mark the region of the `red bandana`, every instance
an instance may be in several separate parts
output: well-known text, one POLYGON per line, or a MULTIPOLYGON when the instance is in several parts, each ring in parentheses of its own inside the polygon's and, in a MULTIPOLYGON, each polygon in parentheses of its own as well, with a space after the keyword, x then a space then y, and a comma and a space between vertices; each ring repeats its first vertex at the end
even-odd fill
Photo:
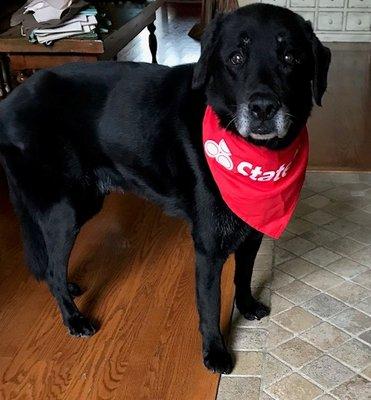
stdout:
POLYGON ((227 205, 238 217, 257 230, 276 239, 282 234, 288 224, 298 202, 301 189, 304 181, 309 149, 307 130, 305 126, 298 136, 288 147, 278 150, 272 150, 252 144, 220 127, 218 117, 209 105, 205 112, 203 123, 203 137, 204 149, 209 167, 223 199, 227 205))

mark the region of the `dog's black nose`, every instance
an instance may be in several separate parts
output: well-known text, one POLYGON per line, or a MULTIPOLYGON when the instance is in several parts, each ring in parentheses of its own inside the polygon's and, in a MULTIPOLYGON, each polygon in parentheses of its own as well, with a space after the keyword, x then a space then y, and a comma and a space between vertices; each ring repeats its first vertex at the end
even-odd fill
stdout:
POLYGON ((256 93, 251 95, 249 101, 249 110, 251 115, 255 118, 261 120, 268 120, 272 118, 277 112, 280 106, 279 101, 273 95, 261 93, 256 93))

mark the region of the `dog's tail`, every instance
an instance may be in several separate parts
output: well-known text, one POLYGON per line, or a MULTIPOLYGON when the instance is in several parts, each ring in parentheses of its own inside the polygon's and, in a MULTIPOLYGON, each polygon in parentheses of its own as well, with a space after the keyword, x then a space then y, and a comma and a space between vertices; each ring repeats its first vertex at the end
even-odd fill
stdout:
POLYGON ((48 266, 48 255, 43 233, 39 224, 35 218, 36 218, 26 205, 20 193, 17 189, 17 183, 5 164, 5 171, 8 178, 8 182, 10 198, 20 222, 24 248, 25 259, 28 266, 31 271, 38 280, 43 280, 48 266))

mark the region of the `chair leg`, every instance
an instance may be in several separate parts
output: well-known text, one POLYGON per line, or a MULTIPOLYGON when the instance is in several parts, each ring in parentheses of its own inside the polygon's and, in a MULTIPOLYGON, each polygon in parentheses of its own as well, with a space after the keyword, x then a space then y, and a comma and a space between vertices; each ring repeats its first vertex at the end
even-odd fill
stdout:
POLYGON ((151 52, 152 58, 152 63, 158 64, 157 63, 157 58, 156 60, 157 50, 157 39, 155 33, 156 28, 154 23, 153 22, 149 24, 147 28, 148 28, 150 34, 149 35, 149 47, 151 52))

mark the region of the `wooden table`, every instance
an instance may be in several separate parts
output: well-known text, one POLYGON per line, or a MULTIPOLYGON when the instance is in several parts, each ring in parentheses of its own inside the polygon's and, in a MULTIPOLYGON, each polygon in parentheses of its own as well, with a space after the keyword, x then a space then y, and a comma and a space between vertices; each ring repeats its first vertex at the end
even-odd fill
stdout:
POLYGON ((114 59, 119 51, 146 27, 149 31, 149 45, 152 57, 152 62, 156 63, 157 43, 154 23, 156 16, 156 11, 166 0, 135 0, 116 3, 95 3, 98 11, 104 13, 112 23, 109 32, 101 36, 100 40, 78 39, 65 39, 56 41, 52 46, 31 43, 20 34, 20 26, 13 27, 0 34, 0 97, 5 97, 17 83, 21 82, 36 70, 59 65, 70 62, 81 61, 92 62, 101 59, 114 59))

